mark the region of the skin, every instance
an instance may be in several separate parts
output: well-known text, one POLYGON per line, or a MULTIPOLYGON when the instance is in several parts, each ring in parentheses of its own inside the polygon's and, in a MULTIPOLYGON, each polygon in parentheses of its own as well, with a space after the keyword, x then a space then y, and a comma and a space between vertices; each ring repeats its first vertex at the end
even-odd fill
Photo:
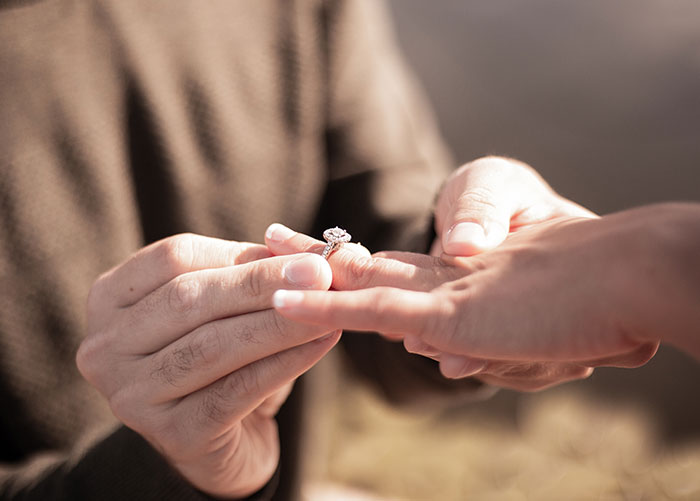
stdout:
MULTIPOLYGON (((265 246, 211 239, 194 235, 177 235, 144 248, 95 282, 88 303, 88 334, 77 353, 77 365, 84 377, 104 395, 118 419, 147 439, 194 486, 217 497, 243 497, 261 488, 270 478, 278 463, 279 445, 274 416, 288 394, 295 378, 307 370, 337 342, 340 332, 333 328, 292 323, 271 309, 274 289, 328 289, 333 275, 327 263, 316 255, 300 259, 299 248, 287 248, 286 256, 274 257, 265 246)), ((490 158, 461 169, 450 178, 438 204, 437 219, 446 227, 437 234, 451 235, 447 247, 466 255, 501 243, 491 235, 486 243, 462 230, 449 232, 457 223, 476 222, 487 226, 499 218, 488 212, 495 207, 484 198, 502 189, 491 182, 503 179, 530 186, 531 200, 512 205, 514 225, 534 221, 523 207, 539 203, 548 209, 537 212, 543 217, 584 210, 557 197, 532 171, 506 159, 490 158), (468 210, 447 213, 456 205, 463 204, 468 210)), ((554 370, 529 364, 528 368, 503 366, 501 372, 529 374, 526 384, 546 385, 563 379, 586 376, 587 370, 575 367, 554 370)), ((366 249, 350 244, 331 258, 332 263, 353 248, 352 256, 370 258, 366 249)), ((265 240, 275 248, 275 232, 269 230, 265 240)), ((314 253, 324 246, 314 240, 314 253)))
POLYGON ((230 498, 246 497, 266 484, 275 471, 279 456, 279 439, 274 416, 290 392, 294 379, 310 368, 334 346, 341 334, 334 328, 304 325, 285 319, 272 309, 271 295, 278 288, 327 290, 331 282, 331 271, 324 259, 315 255, 273 257, 263 245, 225 241, 193 235, 178 235, 148 246, 96 280, 88 300, 88 334, 78 351, 77 363, 82 375, 104 395, 118 419, 147 439, 192 485, 214 496, 230 498))
MULTIPOLYGON (((446 180, 436 203, 435 216, 437 237, 432 247, 431 255, 445 255, 444 248, 456 256, 470 256, 498 247, 509 233, 561 217, 597 217, 592 212, 560 196, 528 165, 512 159, 492 156, 478 159, 459 168, 446 180)), ((477 374, 499 386, 521 390, 536 390, 571 380, 588 377, 593 369, 575 364, 505 362, 485 364, 478 360, 462 367, 461 377, 477 374)), ((346 245, 331 257, 330 262, 334 269, 334 289, 354 289, 372 286, 367 269, 374 265, 357 257, 353 254, 369 256, 369 251, 358 246, 346 245)), ((323 244, 273 224, 266 237, 267 246, 276 254, 286 254, 303 251, 320 252, 323 244), (276 227, 280 237, 273 240, 269 238, 276 227)), ((452 354, 418 344, 417 339, 409 336, 404 343, 409 351, 423 354, 442 361, 441 369, 448 368, 447 376, 456 377, 449 370, 452 354)), ((411 270, 397 270, 392 277, 410 277, 402 287, 411 289, 417 282, 410 279, 411 270)), ((390 339, 403 340, 405 336, 383 333, 390 339)), ((393 270, 397 263, 383 262, 393 270)))
POLYGON ((594 213, 557 194, 531 166, 513 159, 491 156, 478 159, 461 167, 449 176, 437 200, 435 215, 437 237, 430 254, 438 256, 443 253, 455 256, 471 256, 496 247, 504 241, 509 233, 541 223, 564 217, 597 217, 594 213))
MULTIPOLYGON (((288 318, 333 327, 382 332, 387 337, 403 340, 407 350, 437 359, 445 377, 475 376, 489 383, 522 390, 534 390, 589 375, 594 366, 636 367, 645 363, 654 355, 660 340, 674 344, 698 356, 698 347, 700 288, 699 235, 700 211, 697 204, 665 204, 628 211, 598 219, 585 212, 582 217, 572 217, 556 207, 563 201, 544 186, 539 199, 554 210, 524 211, 515 204, 501 212, 495 197, 464 211, 454 205, 464 204, 464 197, 454 197, 441 208, 444 192, 438 204, 437 225, 439 245, 452 250, 446 228, 454 228, 455 219, 483 221, 501 218, 495 226, 507 226, 510 230, 501 246, 496 238, 487 246, 462 244, 461 250, 482 252, 469 258, 444 254, 437 258, 417 254, 384 252, 371 258, 340 251, 331 257, 336 292, 293 294, 278 292, 275 297, 276 308, 288 318), (525 214, 546 214, 543 219, 521 217, 525 214)), ((268 247, 277 254, 313 249, 320 244, 300 234, 288 235, 286 239, 268 240, 268 247)), ((506 181, 502 175, 489 179, 477 176, 481 194, 503 190, 517 194, 517 175, 506 181)), ((475 192, 468 182, 456 191, 475 192)), ((471 167, 467 166, 456 176, 463 176, 471 167)), ((530 176, 530 168, 523 166, 524 175, 530 176)))
POLYGON ((338 340, 341 328, 372 330, 402 341, 408 350, 436 359, 447 377, 475 376, 493 384, 529 391, 588 376, 597 365, 638 366, 654 355, 660 328, 680 333, 673 340, 680 346, 697 345, 698 317, 688 318, 700 299, 697 243, 683 237, 698 233, 697 206, 673 207, 598 219, 590 212, 558 196, 528 166, 508 159, 488 158, 468 164, 450 177, 437 202, 435 257, 406 253, 383 253, 373 256, 363 247, 346 243, 326 261, 318 256, 326 244, 276 224, 266 231, 266 246, 217 240, 193 235, 179 235, 148 246, 97 280, 88 300, 88 334, 76 355, 80 372, 105 396, 117 418, 149 440, 192 485, 217 497, 241 498, 261 488, 271 478, 279 458, 279 443, 274 415, 286 398, 295 378, 313 366, 338 340), (654 305, 662 320, 647 317, 654 308, 634 308, 640 293, 645 305, 654 305), (642 222, 658 232, 644 233, 642 222))

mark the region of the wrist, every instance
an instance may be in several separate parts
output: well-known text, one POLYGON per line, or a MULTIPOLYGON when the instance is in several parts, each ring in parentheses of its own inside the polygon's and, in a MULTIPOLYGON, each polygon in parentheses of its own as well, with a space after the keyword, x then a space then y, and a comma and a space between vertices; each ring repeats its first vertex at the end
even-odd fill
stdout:
POLYGON ((628 219, 630 231, 626 253, 629 257, 629 263, 621 263, 627 270, 628 278, 619 293, 633 301, 627 301, 627 315, 633 327, 630 332, 633 337, 642 341, 663 341, 691 351, 698 350, 697 332, 700 327, 700 314, 697 307, 700 302, 700 210, 700 204, 664 203, 628 211, 632 217, 628 219))

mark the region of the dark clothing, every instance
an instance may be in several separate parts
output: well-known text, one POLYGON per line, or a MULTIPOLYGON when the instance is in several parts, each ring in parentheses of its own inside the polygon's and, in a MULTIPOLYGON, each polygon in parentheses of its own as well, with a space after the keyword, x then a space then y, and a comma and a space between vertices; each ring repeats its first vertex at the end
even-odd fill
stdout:
MULTIPOLYGON (((87 292, 97 276, 149 242, 184 231, 235 240, 261 242, 266 225, 276 221, 312 235, 329 226, 343 226, 370 249, 421 247, 432 200, 449 164, 433 125, 385 30, 383 12, 372 0, 242 0, 0 0, 0 463, 0 499, 199 499, 204 497, 186 484, 140 436, 116 423, 103 399, 82 379, 75 367, 74 354, 85 332, 84 311, 87 292)), ((397 347, 366 336, 350 347, 362 370, 394 396, 418 395, 426 389, 449 387, 426 362, 406 355, 397 347)), ((282 453, 277 499, 294 499, 303 388, 301 381, 280 414, 282 453)), ((274 484, 257 497, 269 500, 274 484)))

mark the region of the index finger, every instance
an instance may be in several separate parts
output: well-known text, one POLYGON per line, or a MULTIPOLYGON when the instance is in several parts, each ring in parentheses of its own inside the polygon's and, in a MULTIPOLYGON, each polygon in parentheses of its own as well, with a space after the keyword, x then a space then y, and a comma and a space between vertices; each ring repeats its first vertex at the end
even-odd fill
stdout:
POLYGON ((193 234, 179 234, 160 240, 141 249, 124 262, 102 275, 94 285, 92 295, 106 297, 118 307, 125 307, 134 304, 147 295, 178 276, 190 272, 242 264, 271 256, 270 252, 264 245, 230 241, 193 234))
POLYGON ((277 290, 273 296, 273 305, 280 314, 292 320, 324 326, 335 329, 346 329, 364 331, 374 331, 392 334, 413 335, 423 338, 432 334, 443 332, 455 314, 454 305, 442 296, 425 292, 413 291, 388 287, 377 287, 369 289, 352 291, 307 291, 277 290))

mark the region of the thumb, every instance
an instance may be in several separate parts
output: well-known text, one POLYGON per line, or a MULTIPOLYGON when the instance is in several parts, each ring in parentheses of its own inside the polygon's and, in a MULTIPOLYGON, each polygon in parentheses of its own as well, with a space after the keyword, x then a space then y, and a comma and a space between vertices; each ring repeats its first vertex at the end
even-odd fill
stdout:
POLYGON ((437 233, 441 238, 442 247, 445 253, 456 256, 470 256, 498 246, 504 241, 508 234, 514 209, 514 205, 500 177, 484 169, 466 170, 459 169, 449 180, 440 196, 436 210, 437 233))
POLYGON ((442 246, 445 253, 456 256, 470 256, 496 247, 504 241, 508 234, 510 225, 511 213, 509 206, 505 201, 500 201, 497 194, 483 188, 478 191, 466 191, 459 195, 447 208, 442 224, 442 246))

